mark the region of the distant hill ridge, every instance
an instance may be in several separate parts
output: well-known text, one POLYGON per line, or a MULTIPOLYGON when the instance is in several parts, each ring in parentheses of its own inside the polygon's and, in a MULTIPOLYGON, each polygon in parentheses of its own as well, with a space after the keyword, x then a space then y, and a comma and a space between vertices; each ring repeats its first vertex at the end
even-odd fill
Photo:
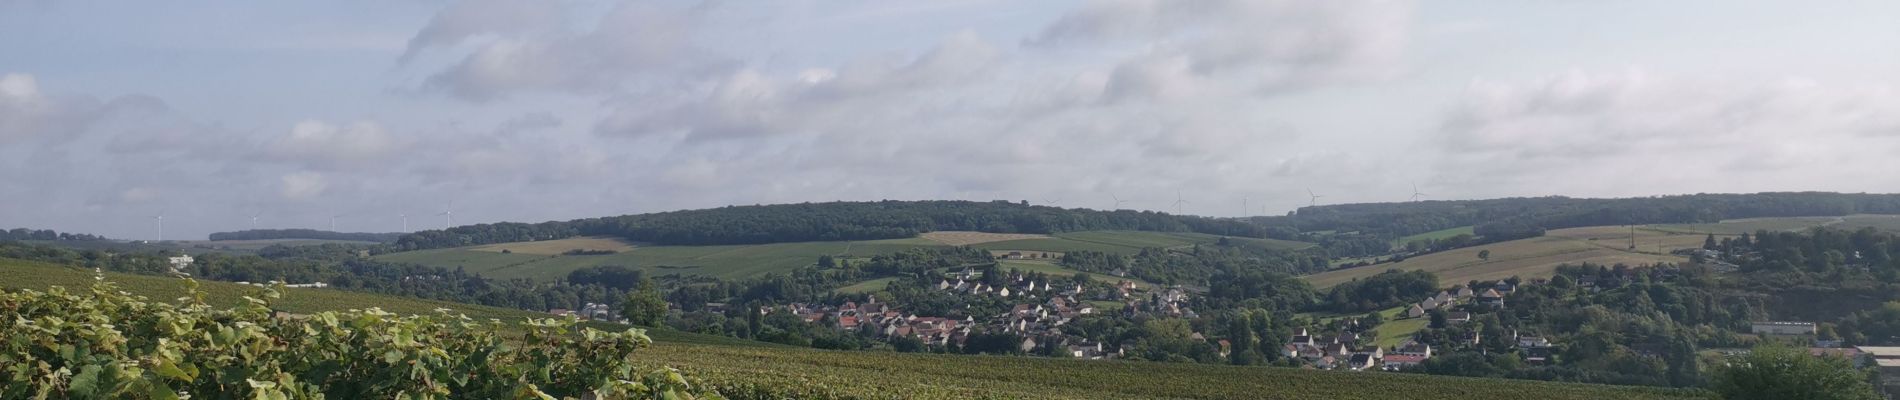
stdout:
POLYGON ((383 243, 392 243, 405 234, 401 233, 370 233, 364 232, 350 233, 308 229, 261 229, 259 230, 246 230, 231 232, 219 232, 210 234, 208 239, 213 241, 236 240, 306 239, 353 241, 361 241, 383 243))
POLYGON ((1689 223, 1712 223, 1728 219, 1780 217, 1844 216, 1854 214, 1900 214, 1900 194, 1833 193, 1829 192, 1767 192, 1751 194, 1701 194, 1624 198, 1576 198, 1559 196, 1466 200, 1346 204, 1303 207, 1292 215, 1250 218, 1252 222, 1277 228, 1269 236, 1283 236, 1291 231, 1304 232, 1326 231, 1357 232, 1393 239, 1409 235, 1465 226, 1475 226, 1475 235, 1502 239, 1542 235, 1542 230, 1595 226, 1689 223))
POLYGON ((1029 205, 1024 202, 920 201, 879 201, 875 202, 840 202, 739 206, 536 223, 498 223, 455 227, 444 230, 422 231, 400 237, 394 246, 401 250, 412 250, 564 238, 578 236, 613 236, 633 241, 666 245, 717 245, 908 238, 931 231, 972 231, 1002 233, 1053 233, 1096 230, 1125 230, 1202 233, 1259 238, 1265 235, 1263 227, 1243 221, 1130 210, 1104 211, 1029 205))

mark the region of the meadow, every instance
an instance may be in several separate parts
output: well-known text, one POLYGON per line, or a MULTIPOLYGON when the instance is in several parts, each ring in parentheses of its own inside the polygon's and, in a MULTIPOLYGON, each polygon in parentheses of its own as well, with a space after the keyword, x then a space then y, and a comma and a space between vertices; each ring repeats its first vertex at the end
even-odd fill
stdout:
POLYGON ((1396 245, 1401 246, 1412 241, 1445 239, 1462 234, 1469 235, 1475 235, 1473 226, 1463 226, 1411 235, 1402 237, 1395 241, 1396 245))

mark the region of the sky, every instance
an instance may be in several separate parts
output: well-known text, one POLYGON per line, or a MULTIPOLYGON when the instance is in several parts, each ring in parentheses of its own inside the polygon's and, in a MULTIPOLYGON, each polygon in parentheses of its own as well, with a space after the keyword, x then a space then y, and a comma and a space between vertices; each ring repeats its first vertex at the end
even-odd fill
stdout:
POLYGON ((1396 0, 1016 1, 481 1, 137 2, 0 0, 0 220, 0 227, 47 228, 130 239, 200 239, 208 233, 252 228, 304 228, 378 232, 442 228, 446 223, 529 222, 720 206, 843 200, 1010 200, 1069 207, 1129 208, 1214 216, 1277 215, 1311 204, 1457 199, 1527 196, 1620 197, 1697 193, 1781 191, 1900 192, 1900 17, 1900 3, 1888 1, 1402 1, 1396 0))

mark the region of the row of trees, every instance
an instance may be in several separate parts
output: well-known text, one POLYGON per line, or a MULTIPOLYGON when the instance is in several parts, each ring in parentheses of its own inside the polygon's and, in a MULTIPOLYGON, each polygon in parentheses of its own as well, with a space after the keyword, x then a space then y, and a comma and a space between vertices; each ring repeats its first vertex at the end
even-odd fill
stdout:
POLYGON ((89 234, 65 233, 47 229, 14 228, 9 230, 0 230, 0 241, 84 241, 105 240, 105 238, 89 234))
POLYGON ((1597 199, 1564 197, 1506 198, 1501 199, 1328 205, 1302 208, 1289 216, 1256 217, 1251 221, 1266 226, 1292 226, 1299 232, 1353 232, 1393 239, 1409 235, 1462 226, 1476 226, 1477 235, 1491 241, 1504 240, 1541 235, 1543 230, 1590 226, 1672 223, 1707 223, 1740 218, 1812 216, 1839 216, 1862 213, 1900 214, 1900 195, 1811 192, 1745 194, 1704 194, 1614 199, 1597 199))

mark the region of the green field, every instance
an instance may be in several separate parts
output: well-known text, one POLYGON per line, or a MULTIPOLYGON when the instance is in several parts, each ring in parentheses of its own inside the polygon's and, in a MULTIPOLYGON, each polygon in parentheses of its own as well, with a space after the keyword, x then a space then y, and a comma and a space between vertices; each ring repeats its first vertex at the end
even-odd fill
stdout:
POLYGON ((1380 311, 1381 316, 1384 322, 1374 328, 1376 338, 1373 344, 1377 346, 1390 348, 1399 344, 1428 326, 1430 322, 1428 318, 1417 318, 1401 319, 1402 315, 1409 307, 1397 307, 1380 311))
POLYGON ((1797 217, 1740 219, 1711 224, 1669 224, 1636 226, 1605 226, 1560 229, 1547 232, 1545 236, 1464 248, 1417 256, 1401 262, 1329 271, 1303 277, 1316 287, 1323 288, 1393 269, 1409 270, 1420 269, 1437 273, 1441 283, 1449 284, 1474 280, 1494 280, 1517 276, 1525 278, 1550 277, 1557 265, 1588 263, 1607 265, 1617 264, 1640 265, 1666 262, 1683 263, 1687 258, 1670 254, 1674 250, 1700 247, 1708 235, 1731 236, 1759 230, 1782 231, 1801 230, 1824 226, 1848 229, 1863 227, 1900 231, 1900 216, 1878 215, 1854 215, 1842 217, 1797 217), (1477 254, 1484 250, 1491 250, 1490 259, 1478 259, 1477 254), (1635 248, 1630 247, 1633 236, 1635 248))
MULTIPOLYGON (((999 269, 1003 271, 1015 269, 1027 272, 1041 272, 1055 277, 1068 278, 1081 271, 1066 268, 1049 262, 1041 261, 1007 260, 999 263, 999 269)), ((1153 283, 1133 277, 1118 277, 1113 275, 1087 272, 1081 272, 1090 276, 1093 280, 1111 283, 1126 280, 1136 282, 1142 289, 1158 287, 1153 283)))
POLYGON ((1448 238, 1462 234, 1469 235, 1474 235, 1474 226, 1463 226, 1406 236, 1398 239, 1395 244, 1401 246, 1410 242, 1429 239, 1435 240, 1448 238))
MULTIPOLYGON (((1283 368, 1112 361, 1065 360, 1027 357, 960 356, 858 351, 831 351, 789 347, 729 338, 649 329, 656 345, 634 353, 634 362, 644 366, 674 366, 734 394, 744 394, 747 387, 770 386, 781 397, 871 399, 932 398, 1141 399, 1150 398, 1205 399, 1248 398, 1273 399, 1384 399, 1401 390, 1408 399, 1510 398, 1514 394, 1534 392, 1547 399, 1689 399, 1697 397, 1676 392, 1642 388, 1400 374, 1317 371, 1283 368)), ((546 315, 532 312, 324 289, 290 289, 276 308, 297 313, 376 307, 401 314, 434 314, 438 307, 474 317, 513 320, 546 315)), ((64 266, 0 258, 0 288, 44 290, 53 285, 81 291, 95 283, 93 271, 64 266)), ((161 301, 181 297, 185 292, 182 279, 109 273, 103 276, 122 290, 161 301)), ((219 282, 199 282, 209 304, 226 307, 242 303, 255 287, 219 282)), ((599 329, 624 329, 623 324, 587 323, 599 329)))
POLYGON ((846 294, 856 294, 873 293, 883 290, 892 282, 899 278, 893 277, 888 277, 865 281, 839 288, 834 290, 835 293, 846 294))
MULTIPOLYGON (((599 238, 576 238, 559 240, 487 245, 391 253, 375 256, 377 260, 411 263, 449 268, 459 267, 490 278, 507 279, 524 278, 546 281, 564 277, 571 271, 594 266, 615 265, 646 269, 649 273, 702 275, 728 279, 739 279, 811 265, 822 255, 846 255, 852 257, 867 257, 918 248, 942 248, 948 245, 924 238, 853 241, 780 243, 753 245, 684 246, 634 246, 612 255, 573 256, 552 254, 563 248, 589 248, 598 244, 599 238), (501 253, 501 249, 519 248, 521 252, 501 253)), ((977 243, 970 247, 991 250, 1016 250, 1059 253, 1082 249, 1132 255, 1146 247, 1177 247, 1215 243, 1221 236, 1193 233, 1122 231, 1092 231, 1057 234, 1051 237, 977 243)), ((1310 247, 1309 243, 1264 239, 1232 238, 1236 243, 1286 250, 1310 247)))

